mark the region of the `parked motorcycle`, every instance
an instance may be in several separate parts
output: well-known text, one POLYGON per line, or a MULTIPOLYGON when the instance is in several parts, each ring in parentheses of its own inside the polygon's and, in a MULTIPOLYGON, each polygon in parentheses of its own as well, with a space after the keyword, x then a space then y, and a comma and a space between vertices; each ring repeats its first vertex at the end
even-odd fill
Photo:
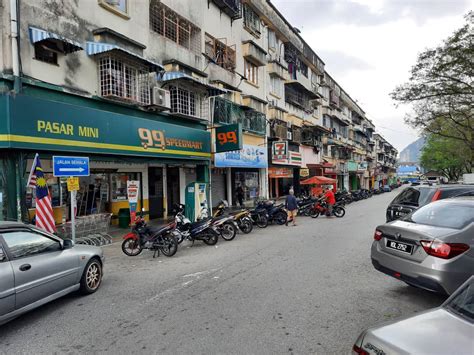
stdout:
POLYGON ((206 245, 214 245, 218 242, 218 238, 220 234, 217 225, 212 225, 215 221, 209 218, 207 219, 195 222, 191 222, 184 214, 184 205, 176 205, 174 208, 176 225, 177 223, 176 229, 179 233, 177 240, 178 244, 182 242, 186 239, 194 243, 195 240, 199 240, 203 241, 206 245))
MULTIPOLYGON (((247 234, 251 232, 253 228, 253 222, 251 216, 250 211, 245 209, 241 209, 243 210, 233 212, 228 215, 232 216, 237 226, 243 233, 247 234)), ((225 211, 228 207, 227 201, 221 200, 216 208, 213 216, 214 218, 224 216, 225 211)), ((230 222, 226 222, 229 224, 230 222)))
POLYGON ((261 201, 257 203, 256 209, 265 209, 267 213, 268 218, 268 222, 273 223, 271 222, 275 222, 279 225, 282 225, 286 223, 288 214, 286 209, 285 209, 283 204, 275 205, 274 201, 270 200, 264 200, 266 201, 261 201))
POLYGON ((253 223, 254 223, 260 228, 265 228, 267 227, 269 223, 267 210, 264 208, 259 207, 261 208, 256 208, 250 211, 250 213, 253 223))
MULTIPOLYGON (((310 215, 313 218, 317 218, 320 214, 328 216, 330 216, 328 205, 325 201, 324 199, 318 199, 314 205, 310 215)), ((336 203, 333 207, 332 214, 338 218, 342 218, 345 214, 345 210, 343 206, 340 202, 336 202, 336 203)))
POLYGON ((312 206, 315 202, 315 200, 310 196, 303 196, 297 200, 298 208, 298 215, 309 216, 312 208, 312 206))
POLYGON ((176 232, 176 220, 170 223, 160 227, 151 227, 147 226, 146 222, 141 214, 136 218, 132 231, 128 233, 123 237, 122 250, 127 256, 137 256, 145 249, 151 250, 154 252, 153 257, 159 256, 160 251, 166 256, 171 257, 177 252, 178 244, 177 237, 180 234, 176 232))

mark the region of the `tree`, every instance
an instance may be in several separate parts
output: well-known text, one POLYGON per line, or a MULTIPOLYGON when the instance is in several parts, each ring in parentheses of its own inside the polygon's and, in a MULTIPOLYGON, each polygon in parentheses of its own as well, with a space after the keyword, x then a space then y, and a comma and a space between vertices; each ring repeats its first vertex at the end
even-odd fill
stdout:
POLYGON ((422 151, 420 162, 425 169, 437 171, 444 174, 449 180, 454 181, 459 180, 463 173, 470 171, 473 162, 469 160, 469 156, 465 152, 466 150, 464 144, 458 139, 449 138, 433 134, 428 137, 425 145, 422 151))
MULTIPOLYGON (((437 48, 426 50, 418 56, 417 63, 411 68, 411 74, 408 82, 399 86, 391 93, 391 97, 400 104, 411 104, 414 111, 405 118, 406 122, 415 128, 421 129, 425 134, 433 134, 441 137, 453 139, 463 144, 465 153, 470 156, 469 161, 474 163, 474 24, 474 11, 470 11, 466 16, 466 24, 455 32, 437 48)), ((472 164, 469 171, 473 169, 472 164)))

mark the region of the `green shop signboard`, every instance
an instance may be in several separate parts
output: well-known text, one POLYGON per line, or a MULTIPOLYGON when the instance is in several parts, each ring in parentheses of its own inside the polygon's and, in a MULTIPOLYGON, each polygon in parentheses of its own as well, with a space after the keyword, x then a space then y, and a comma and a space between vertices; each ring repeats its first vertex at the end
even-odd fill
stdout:
POLYGON ((216 153, 223 152, 241 150, 243 141, 242 138, 242 128, 240 124, 231 124, 218 127, 215 130, 216 153))
POLYGON ((16 97, 0 96, 0 115, 7 118, 0 121, 0 146, 16 148, 65 151, 140 156, 202 159, 210 159, 210 133, 204 130, 186 127, 134 116, 130 116, 97 109, 41 99, 22 95, 16 97))

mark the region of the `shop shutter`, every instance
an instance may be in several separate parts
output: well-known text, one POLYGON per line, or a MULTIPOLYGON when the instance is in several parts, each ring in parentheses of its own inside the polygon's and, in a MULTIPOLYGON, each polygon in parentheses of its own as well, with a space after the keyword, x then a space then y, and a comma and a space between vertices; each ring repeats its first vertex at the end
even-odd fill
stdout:
POLYGON ((212 203, 214 208, 217 204, 218 204, 220 200, 222 200, 226 199, 226 174, 220 172, 218 173, 213 171, 212 174, 211 179, 211 185, 212 203))

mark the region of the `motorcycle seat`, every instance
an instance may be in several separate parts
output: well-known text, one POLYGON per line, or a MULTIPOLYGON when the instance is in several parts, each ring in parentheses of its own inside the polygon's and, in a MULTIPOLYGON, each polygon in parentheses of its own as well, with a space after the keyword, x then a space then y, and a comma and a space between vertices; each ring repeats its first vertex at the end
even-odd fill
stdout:
POLYGON ((147 228, 149 233, 152 234, 156 234, 161 233, 167 229, 171 229, 171 226, 167 224, 168 225, 156 226, 152 226, 147 228))

